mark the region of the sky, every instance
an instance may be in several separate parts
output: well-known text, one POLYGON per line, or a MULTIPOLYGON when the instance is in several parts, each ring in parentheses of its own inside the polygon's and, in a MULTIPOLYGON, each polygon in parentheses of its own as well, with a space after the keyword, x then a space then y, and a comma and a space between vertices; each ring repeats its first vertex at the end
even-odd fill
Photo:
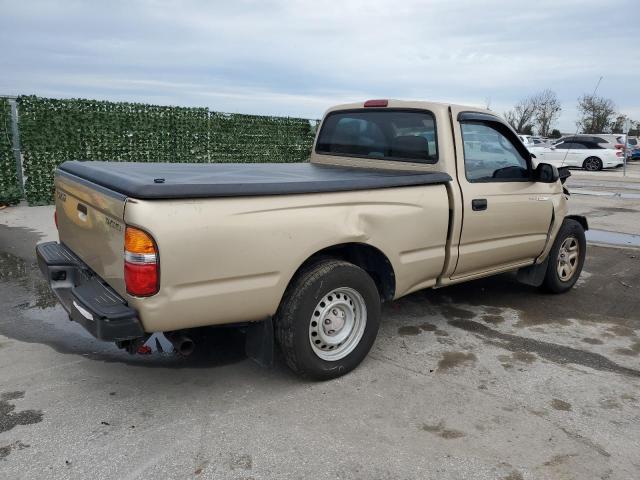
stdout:
POLYGON ((620 112, 640 121, 640 4, 639 0, 474 1, 284 0, 173 0, 83 1, 73 0, 0 0, 0 95, 33 94, 58 98, 88 98, 188 106, 205 106, 217 111, 282 115, 318 118, 333 104, 381 98, 445 101, 491 108, 501 114, 520 99, 546 88, 556 91, 564 108, 556 126, 563 131, 575 131, 577 97, 592 91, 602 75, 598 94, 612 99, 620 112))

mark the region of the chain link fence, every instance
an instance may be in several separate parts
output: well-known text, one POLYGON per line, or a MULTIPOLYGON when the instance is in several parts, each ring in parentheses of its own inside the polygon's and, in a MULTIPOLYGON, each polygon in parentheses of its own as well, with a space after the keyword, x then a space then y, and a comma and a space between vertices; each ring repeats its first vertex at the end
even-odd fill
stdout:
MULTIPOLYGON (((18 122, 25 182, 24 189, 26 200, 33 205, 52 203, 54 169, 65 160, 135 161, 152 162, 302 162, 309 158, 317 121, 298 118, 230 114, 211 111, 207 108, 168 107, 134 103, 113 102, 82 99, 53 99, 22 95, 18 100, 18 122)), ((0 174, 0 188, 10 193, 11 185, 15 186, 18 199, 20 195, 15 173, 15 162, 11 154, 10 135, 4 135, 8 142, 6 156, 4 143, 0 143, 0 160, 2 167, 0 174)), ((5 101, 3 100, 1 115, 5 121, 5 101)), ((10 118, 6 117, 6 129, 10 124, 10 118)))

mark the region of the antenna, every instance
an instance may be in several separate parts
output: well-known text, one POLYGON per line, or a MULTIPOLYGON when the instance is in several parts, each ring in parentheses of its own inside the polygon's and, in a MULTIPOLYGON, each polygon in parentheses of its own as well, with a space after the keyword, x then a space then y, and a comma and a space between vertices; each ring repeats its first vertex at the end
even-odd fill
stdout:
MULTIPOLYGON (((603 78, 603 76, 600 76, 592 94, 592 97, 594 97, 596 93, 603 78)), ((567 148, 562 163, 560 167, 561 168, 563 167, 569 152, 567 148)), ((577 136, 579 128, 581 126, 577 125, 576 130, 574 137, 577 136)), ((592 120, 592 124, 593 126, 593 122, 592 120)))

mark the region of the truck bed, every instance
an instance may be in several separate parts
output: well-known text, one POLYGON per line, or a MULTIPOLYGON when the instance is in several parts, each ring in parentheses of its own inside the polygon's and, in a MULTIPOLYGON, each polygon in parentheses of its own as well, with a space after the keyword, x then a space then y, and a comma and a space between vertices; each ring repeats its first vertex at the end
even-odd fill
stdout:
POLYGON ((271 163, 267 164, 245 163, 162 163, 79 161, 67 161, 59 167, 58 173, 85 180, 127 196, 142 199, 165 199, 276 195, 349 191, 435 184, 442 184, 452 180, 447 173, 354 168, 320 165, 308 163, 271 163))

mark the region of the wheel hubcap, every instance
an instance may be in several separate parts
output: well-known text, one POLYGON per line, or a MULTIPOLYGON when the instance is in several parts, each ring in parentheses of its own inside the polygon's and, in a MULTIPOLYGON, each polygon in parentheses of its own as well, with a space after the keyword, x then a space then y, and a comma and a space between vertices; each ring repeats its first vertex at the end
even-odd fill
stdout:
POLYGON ((557 270, 560 280, 565 281, 569 281, 574 275, 577 270, 579 254, 579 244, 576 237, 571 236, 564 240, 559 250, 557 262, 557 270))
POLYGON ((334 361, 344 358, 355 349, 362 337, 365 329, 367 317, 366 305, 363 298, 356 290, 346 287, 342 287, 327 293, 316 305, 309 324, 309 339, 314 353, 323 360, 334 361))

